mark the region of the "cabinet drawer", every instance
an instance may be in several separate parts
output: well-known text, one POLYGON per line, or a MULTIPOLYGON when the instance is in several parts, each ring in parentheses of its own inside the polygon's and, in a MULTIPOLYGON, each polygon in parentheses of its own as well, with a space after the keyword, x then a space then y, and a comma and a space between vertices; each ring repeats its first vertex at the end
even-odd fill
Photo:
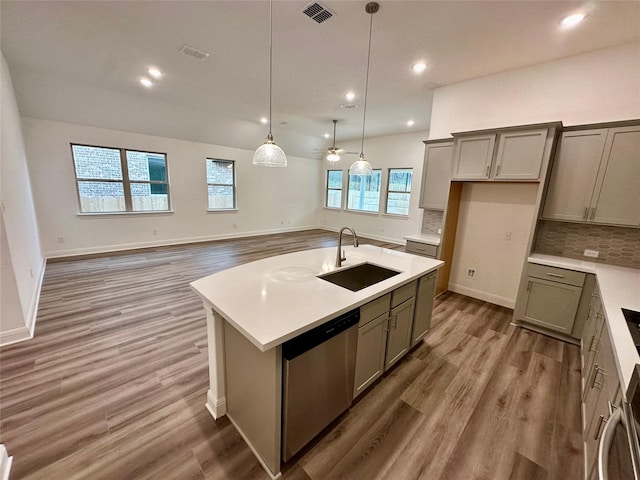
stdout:
POLYGON ((586 274, 585 273, 537 264, 529 263, 527 270, 528 276, 547 280, 560 283, 582 287, 584 284, 586 274))
POLYGON ((406 243, 405 251, 409 253, 413 253, 430 257, 435 258, 437 257, 437 252, 438 248, 436 245, 432 245, 414 241, 410 240, 407 240, 406 243))
POLYGON ((384 314, 388 315, 390 304, 391 294, 389 293, 368 303, 360 307, 360 317, 359 326, 365 325, 380 316, 384 314))
POLYGON ((392 292, 391 307, 395 307, 399 305, 403 302, 415 296, 417 285, 417 280, 412 282, 397 289, 392 292))

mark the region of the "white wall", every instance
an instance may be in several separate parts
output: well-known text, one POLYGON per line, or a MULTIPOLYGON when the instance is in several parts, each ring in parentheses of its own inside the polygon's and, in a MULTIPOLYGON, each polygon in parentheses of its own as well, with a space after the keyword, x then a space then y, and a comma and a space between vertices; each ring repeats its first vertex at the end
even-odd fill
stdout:
POLYGON ((453 291, 511 308, 514 307, 524 259, 527 253, 526 249, 533 220, 538 184, 499 184, 498 183, 464 183, 462 194, 449 288, 453 291), (476 269, 474 279, 467 278, 468 268, 476 269), (510 234, 510 241, 504 238, 510 234))
MULTIPOLYGON (((424 140, 428 139, 428 131, 419 131, 405 134, 366 138, 364 148, 366 157, 375 169, 382 169, 381 196, 380 211, 385 212, 385 194, 389 168, 413 168, 413 178, 409 212, 409 216, 388 215, 383 213, 374 214, 323 208, 319 215, 321 224, 326 228, 337 230, 344 226, 351 226, 361 235, 382 240, 405 244, 404 236, 421 232, 422 212, 418 207, 424 154, 424 140)), ((324 205, 324 189, 326 181, 326 170, 331 169, 343 169, 344 184, 343 189, 343 206, 346 205, 348 168, 359 157, 355 155, 342 155, 341 161, 334 165, 324 160, 322 166, 323 170, 320 182, 322 190, 318 205, 324 205)), ((340 146, 348 151, 360 151, 361 140, 340 142, 340 146)))
POLYGON ((562 121, 564 125, 573 125, 640 118, 640 43, 634 43, 576 56, 504 73, 480 78, 439 88, 434 93, 430 132, 430 139, 448 137, 454 132, 551 121, 562 121))
POLYGON ((321 163, 317 160, 288 157, 288 168, 266 168, 252 165, 253 151, 168 138, 24 117, 23 124, 43 247, 47 256, 61 256, 230 237, 317 226, 318 199, 321 195, 321 163), (97 215, 78 215, 79 208, 70 143, 147 150, 166 153, 169 173, 172 213, 97 215), (207 192, 205 170, 205 158, 236 160, 238 212, 207 212, 207 192))
POLYGON ((0 189, 2 234, 1 249, 1 281, 2 307, 0 311, 0 344, 5 344, 32 336, 36 313, 41 280, 44 272, 44 257, 41 249, 23 136, 18 108, 8 67, 3 54, 1 65, 1 88, 0 106, 1 126, 0 189))
MULTIPOLYGON (((561 120, 564 125, 604 122, 640 118, 640 42, 602 50, 439 88, 435 91, 431 121, 430 138, 443 138, 454 132, 561 120)), ((533 220, 530 213, 531 186, 525 184, 497 185, 493 188, 474 185, 465 186, 465 197, 460 216, 450 283, 451 290, 511 307, 516 297, 520 273, 527 254, 521 247, 527 240, 513 238, 508 248, 501 239, 505 231, 517 232, 526 225, 529 230, 533 220), (478 279, 471 281, 466 278, 467 266, 478 266, 478 279), (482 248, 470 238, 482 244, 482 248)))

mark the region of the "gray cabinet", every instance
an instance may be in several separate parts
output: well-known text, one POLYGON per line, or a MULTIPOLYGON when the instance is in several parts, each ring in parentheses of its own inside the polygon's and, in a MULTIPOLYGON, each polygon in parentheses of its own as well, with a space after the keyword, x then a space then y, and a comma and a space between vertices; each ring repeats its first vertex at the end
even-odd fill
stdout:
POLYGON ((573 327, 580 302, 585 277, 585 273, 534 264, 527 264, 526 290, 517 303, 518 319, 536 326, 555 331, 568 335, 572 333, 573 327))
POLYGON ((479 135, 456 134, 453 165, 452 179, 464 181, 490 180, 519 181, 537 181, 540 176, 541 168, 545 155, 549 128, 539 128, 537 129, 512 129, 479 135))
POLYGON ((411 336, 415 301, 413 297, 392 308, 389 320, 388 332, 384 370, 386 370, 398 361, 403 356, 407 353, 411 345, 411 336))
POLYGON ((559 150, 553 165, 542 216, 547 219, 636 226, 640 225, 640 125, 605 129, 567 131, 562 134, 559 150))
POLYGON ((426 141, 425 150, 419 207, 425 209, 444 210, 448 200, 449 188, 451 177, 451 164, 453 152, 453 139, 440 140, 426 141))
POLYGON ((584 393, 583 398, 583 435, 586 471, 586 478, 598 478, 597 471, 597 457, 599 441, 607 422, 620 400, 620 387, 613 353, 613 349, 604 317, 597 319, 600 325, 596 328, 602 333, 600 333, 598 350, 592 360, 592 365, 586 365, 583 374, 584 393))
POLYGON ((438 246, 410 240, 406 241, 405 251, 408 253, 414 253, 419 255, 426 256, 432 258, 437 258, 438 254, 438 246))
POLYGON ((354 380, 354 398, 358 396, 378 378, 383 374, 385 363, 385 356, 391 294, 386 294, 360 307, 360 316, 354 380))
POLYGON ((430 328, 432 315, 435 292, 436 272, 433 272, 419 279, 416 296, 415 309, 411 339, 411 347, 418 343, 426 334, 430 328))

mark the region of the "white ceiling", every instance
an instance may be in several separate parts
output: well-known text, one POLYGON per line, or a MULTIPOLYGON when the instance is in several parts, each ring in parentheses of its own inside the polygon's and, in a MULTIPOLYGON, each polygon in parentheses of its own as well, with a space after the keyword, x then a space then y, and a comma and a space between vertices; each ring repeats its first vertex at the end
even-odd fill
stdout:
MULTIPOLYGON (((262 142, 268 130, 258 119, 268 114, 268 77, 269 5, 267 1, 1 1, 1 49, 9 65, 22 114, 39 117, 253 149, 262 142), (166 76, 148 91, 138 81, 150 64, 164 71, 166 76), (204 62, 178 52, 186 44, 212 53, 204 62)), ((380 11, 374 15, 366 131, 368 137, 409 131, 405 121, 414 119, 414 130, 428 130, 433 88, 633 41, 640 39, 640 1, 395 1, 380 1, 380 11), (570 31, 559 28, 562 17, 579 10, 589 13, 583 24, 570 31), (429 69, 421 75, 412 74, 408 66, 420 59, 428 61, 429 69)), ((336 16, 319 25, 301 12, 311 1, 274 1, 273 132, 277 142, 291 155, 310 157, 315 148, 327 146, 322 134, 332 131, 331 119, 338 119, 338 139, 353 139, 361 136, 369 18, 362 1, 322 1, 336 16), (346 90, 356 91, 358 110, 340 110, 346 90)))

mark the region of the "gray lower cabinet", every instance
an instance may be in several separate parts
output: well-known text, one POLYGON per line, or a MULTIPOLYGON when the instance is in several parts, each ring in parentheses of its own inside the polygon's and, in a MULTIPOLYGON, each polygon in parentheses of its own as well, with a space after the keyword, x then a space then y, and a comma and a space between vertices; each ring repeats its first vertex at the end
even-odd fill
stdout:
POLYGON ((384 370, 388 322, 388 313, 385 313, 366 324, 358 328, 358 345, 356 357, 356 362, 354 386, 354 399, 378 378, 381 376, 384 370))
POLYGON ((424 337, 430 328, 435 294, 436 272, 433 272, 419 279, 417 291, 413 326, 411 338, 411 348, 424 337))
POLYGON ((405 251, 408 253, 414 253, 420 255, 426 256, 432 258, 438 258, 438 246, 415 241, 411 240, 406 241, 405 251))
POLYGON ((543 218, 547 219, 633 226, 640 225, 640 144, 640 126, 627 126, 623 127, 569 131, 563 132, 558 152, 554 160, 543 210, 543 218))
POLYGON ((527 267, 526 289, 519 297, 516 307, 518 319, 522 321, 545 329, 559 332, 568 335, 572 333, 582 294, 582 289, 585 279, 585 273, 528 263, 527 267))
POLYGON ((414 307, 415 301, 413 297, 392 308, 390 315, 388 332, 385 361, 384 369, 386 370, 398 361, 403 356, 407 353, 411 345, 411 336, 414 312, 414 307))
POLYGON ((585 479, 598 479, 597 464, 598 445, 604 429, 615 408, 619 408, 621 393, 611 342, 604 317, 597 319, 598 324, 596 328, 600 333, 597 351, 591 360, 591 364, 584 365, 583 374, 584 393, 583 398, 583 437, 585 457, 585 479))

